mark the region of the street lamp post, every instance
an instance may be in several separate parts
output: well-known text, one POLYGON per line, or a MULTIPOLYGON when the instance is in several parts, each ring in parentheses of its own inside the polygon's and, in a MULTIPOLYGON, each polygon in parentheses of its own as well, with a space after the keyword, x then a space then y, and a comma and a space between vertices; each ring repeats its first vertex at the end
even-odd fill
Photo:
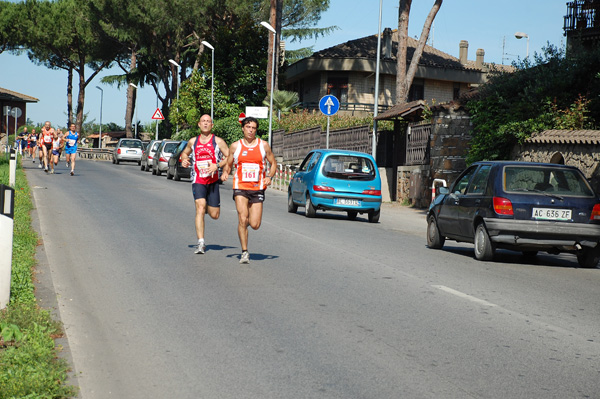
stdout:
POLYGON ((99 144, 98 148, 102 148, 102 119, 103 99, 103 90, 101 87, 97 86, 96 87, 97 89, 101 91, 101 99, 100 114, 100 118, 99 137, 99 144))
POLYGON ((212 59, 211 63, 212 67, 211 78, 211 121, 213 120, 214 104, 214 48, 211 44, 206 41, 202 41, 201 43, 212 51, 212 59))
POLYGON ((380 64, 381 52, 381 41, 382 33, 381 35, 382 17, 382 0, 380 0, 379 11, 378 34, 377 50, 376 57, 377 57, 376 64, 375 84, 374 103, 373 129, 372 146, 372 154, 373 158, 376 158, 377 138, 377 122, 375 119, 378 114, 378 107, 379 85, 380 64))
POLYGON ((136 93, 135 108, 135 120, 136 118, 135 125, 135 136, 134 136, 137 140, 138 136, 137 132, 138 118, 138 108, 137 104, 138 100, 138 94, 137 92, 138 86, 132 83, 129 84, 129 85, 134 88, 136 89, 136 93))
POLYGON ((516 32, 514 36, 518 39, 526 38, 527 39, 527 43, 526 58, 530 57, 529 56, 529 38, 528 34, 521 32, 516 32))
POLYGON ((269 120, 268 143, 271 147, 272 139, 272 129, 273 107, 274 80, 275 63, 278 61, 275 58, 276 31, 269 23, 264 21, 263 20, 260 24, 267 29, 273 33, 272 58, 271 78, 270 99, 269 120))
MULTIPOLYGON (((173 59, 169 59, 169 63, 177 67, 177 75, 178 79, 177 88, 177 103, 179 99, 179 78, 181 66, 175 61, 173 59)), ((176 133, 178 133, 178 124, 177 122, 176 129, 176 133)), ((177 112, 178 110, 178 104, 177 106, 177 112)))
MULTIPOLYGON (((158 87, 158 81, 160 80, 159 76, 155 73, 153 72, 148 73, 156 79, 156 105, 157 109, 159 108, 159 104, 158 87)), ((159 122, 161 121, 157 119, 156 121, 156 125, 155 140, 158 140, 159 122)))

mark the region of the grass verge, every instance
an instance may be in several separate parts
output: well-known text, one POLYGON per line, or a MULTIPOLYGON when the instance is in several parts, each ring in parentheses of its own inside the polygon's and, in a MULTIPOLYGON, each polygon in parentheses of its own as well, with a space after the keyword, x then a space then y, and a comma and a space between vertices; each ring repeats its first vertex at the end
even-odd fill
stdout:
MULTIPOLYGON (((0 312, 0 399, 17 398, 73 398, 77 392, 76 388, 66 383, 69 366, 65 360, 58 357, 54 339, 63 336, 62 325, 51 318, 50 311, 39 308, 36 303, 32 273, 35 263, 35 256, 38 237, 31 224, 31 212, 33 205, 30 190, 24 172, 19 166, 16 174, 14 226, 10 301, 8 306, 0 312)), ((0 154, 0 184, 9 185, 9 163, 4 154, 0 154)))

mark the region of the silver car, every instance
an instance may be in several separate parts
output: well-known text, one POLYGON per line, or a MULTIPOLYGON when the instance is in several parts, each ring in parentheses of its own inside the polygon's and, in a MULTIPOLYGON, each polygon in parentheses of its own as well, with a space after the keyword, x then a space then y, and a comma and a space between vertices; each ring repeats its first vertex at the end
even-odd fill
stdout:
POLYGON ((160 140, 151 140, 143 152, 141 160, 141 171, 150 171, 152 167, 153 162, 156 151, 161 142, 160 140))
POLYGON ((172 155, 176 150, 181 141, 163 140, 159 145, 156 151, 152 165, 152 174, 159 176, 168 169, 168 162, 172 155))
POLYGON ((142 141, 138 139, 124 138, 120 138, 116 146, 113 151, 113 164, 118 164, 123 161, 136 162, 141 166, 141 162, 143 146, 142 141))

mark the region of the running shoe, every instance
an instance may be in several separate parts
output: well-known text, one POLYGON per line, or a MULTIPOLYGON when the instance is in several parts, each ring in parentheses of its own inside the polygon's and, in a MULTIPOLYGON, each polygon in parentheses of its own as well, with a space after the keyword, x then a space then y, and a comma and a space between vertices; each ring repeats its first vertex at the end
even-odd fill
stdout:
POLYGON ((204 254, 206 250, 206 246, 203 241, 202 243, 198 243, 197 248, 195 251, 195 254, 204 254))
POLYGON ((44 170, 47 174, 49 171, 48 167, 45 167, 44 170))
POLYGON ((69 162, 68 163, 67 161, 66 166, 68 169, 70 165, 69 166, 69 162))
POLYGON ((239 263, 242 264, 248 264, 249 262, 249 252, 247 251, 243 251, 241 255, 239 263))
POLYGON ((70 174, 72 176, 74 176, 74 171, 71 171, 70 174))
POLYGON ((41 163, 40 163, 38 167, 39 168, 41 169, 43 167, 41 163))
POLYGON ((50 172, 50 174, 54 174, 56 172, 52 169, 50 172))

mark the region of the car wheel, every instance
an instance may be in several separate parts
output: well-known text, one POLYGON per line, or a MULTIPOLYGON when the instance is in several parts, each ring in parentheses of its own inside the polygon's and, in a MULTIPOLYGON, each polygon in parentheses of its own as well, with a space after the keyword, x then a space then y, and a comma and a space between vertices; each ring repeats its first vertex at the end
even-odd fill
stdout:
POLYGON ((356 219, 358 212, 356 211, 348 211, 347 214, 349 220, 353 220, 352 221, 356 219))
POLYGON ((117 159, 116 158, 115 162, 118 166, 120 163, 121 162, 117 159))
POLYGON ((140 167, 141 171, 144 171, 145 169, 145 165, 141 164, 141 163, 140 161, 141 169, 140 167))
POLYGON ((445 237, 440 234, 436 219, 431 214, 427 220, 427 244, 429 248, 436 249, 441 249, 445 242, 445 237))
POLYGON ((596 248, 585 248, 577 252, 577 257, 579 265, 584 268, 596 268, 600 260, 600 250, 597 246, 596 248))
POLYGON ((156 175, 156 169, 154 168, 152 168, 152 175, 156 175))
POLYGON ((476 229, 474 240, 474 246, 475 258, 478 260, 488 261, 493 259, 495 250, 495 246, 491 241, 488 233, 484 223, 480 223, 476 229))
POLYGON ((305 212, 305 216, 313 219, 316 215, 316 210, 313 205, 309 194, 307 192, 306 197, 305 212))
POLYGON ((171 175, 169 171, 171 170, 169 169, 167 169, 166 174, 166 178, 170 180, 173 179, 173 175, 171 175))
POLYGON ((296 213, 298 208, 298 207, 293 201, 291 191, 288 191, 288 212, 291 213, 296 213))
POLYGON ((173 179, 176 181, 180 181, 181 179, 180 175, 179 177, 177 166, 174 171, 173 179))
POLYGON ((368 219, 369 223, 378 223, 380 218, 380 210, 376 210, 378 211, 373 211, 368 213, 368 219))
POLYGON ((115 158, 114 157, 113 155, 112 163, 115 164, 116 162, 115 158))
POLYGON ((156 174, 157 176, 161 176, 162 174, 162 172, 157 166, 156 170, 156 174))

